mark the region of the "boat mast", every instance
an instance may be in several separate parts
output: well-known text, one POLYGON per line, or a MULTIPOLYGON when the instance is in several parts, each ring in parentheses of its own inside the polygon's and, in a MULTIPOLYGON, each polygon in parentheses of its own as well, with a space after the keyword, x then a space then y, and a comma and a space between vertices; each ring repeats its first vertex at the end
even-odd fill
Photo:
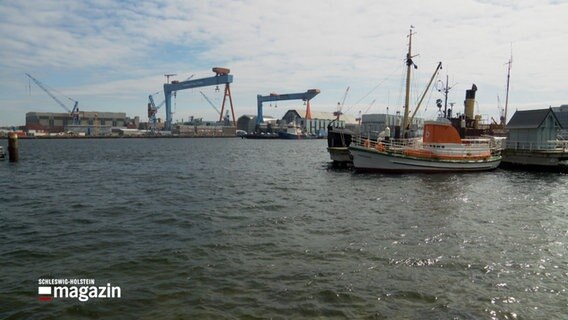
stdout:
POLYGON ((435 71, 432 76, 417 105, 411 117, 410 118, 409 123, 412 122, 427 93, 435 77, 438 73, 439 70, 442 69, 442 62, 439 62, 438 66, 437 66, 435 71))
POLYGON ((412 66, 416 67, 413 62, 411 53, 412 43, 413 27, 412 25, 409 34, 409 41, 408 50, 406 58, 407 71, 406 80, 406 86, 405 99, 404 112, 402 132, 405 137, 409 125, 408 121, 409 119, 409 115, 410 93, 410 84, 411 68, 412 66))
POLYGON ((507 61, 508 69, 507 78, 506 93, 506 97, 505 106, 503 123, 502 123, 505 127, 507 119, 508 100, 509 96, 510 77, 510 73, 512 62, 512 54, 511 52, 511 56, 508 62, 507 61))
POLYGON ((449 78, 447 74, 446 76, 446 85, 444 89, 444 118, 449 118, 447 113, 447 109, 448 95, 450 89, 448 84, 449 78))

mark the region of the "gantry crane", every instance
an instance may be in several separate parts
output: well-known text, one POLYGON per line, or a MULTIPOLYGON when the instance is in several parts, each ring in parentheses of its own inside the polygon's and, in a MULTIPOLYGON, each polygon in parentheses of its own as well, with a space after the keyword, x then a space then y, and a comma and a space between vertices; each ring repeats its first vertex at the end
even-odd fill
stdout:
POLYGON ((46 85, 45 85, 35 78, 29 74, 25 73, 34 83, 43 90, 65 110, 70 114, 73 120, 73 125, 78 125, 79 123, 79 114, 78 101, 75 100, 66 96, 65 97, 75 103, 72 109, 70 109, 61 101, 48 89, 46 85))
POLYGON ((270 101, 293 100, 302 100, 307 103, 306 110, 305 119, 311 119, 310 100, 320 93, 320 89, 310 89, 303 93, 299 93, 281 94, 272 93, 266 96, 257 95, 257 114, 256 123, 257 125, 264 121, 263 116, 263 112, 262 103, 270 101))
POLYGON ((180 90, 209 86, 217 86, 225 83, 224 95, 219 120, 220 122, 222 119, 222 114, 224 109, 227 96, 229 99, 232 115, 233 125, 236 126, 232 98, 229 84, 233 81, 233 76, 229 74, 231 69, 225 68, 215 67, 211 69, 215 74, 215 76, 206 78, 192 80, 178 81, 171 81, 173 82, 164 84, 164 89, 166 112, 165 130, 171 130, 172 123, 171 100, 172 94, 180 90))

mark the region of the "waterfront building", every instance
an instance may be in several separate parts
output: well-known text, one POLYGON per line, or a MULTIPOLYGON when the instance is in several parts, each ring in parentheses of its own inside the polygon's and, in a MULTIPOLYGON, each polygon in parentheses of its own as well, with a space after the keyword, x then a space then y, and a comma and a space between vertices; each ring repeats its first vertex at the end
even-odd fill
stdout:
POLYGON ((508 133, 507 147, 517 149, 549 149, 550 141, 556 140, 562 128, 560 122, 552 108, 545 109, 516 111, 506 126, 508 133))
POLYGON ((552 108, 535 110, 517 111, 506 126, 508 133, 508 137, 505 148, 502 153, 503 157, 502 165, 507 166, 533 167, 539 170, 555 170, 566 171, 568 168, 568 141, 562 137, 562 125, 557 116, 558 115, 565 116, 564 112, 555 112, 552 108))
MULTIPOLYGON (((361 130, 361 134, 374 140, 380 135, 380 133, 385 131, 386 127, 389 127, 390 131, 390 136, 394 137, 396 133, 395 131, 401 127, 403 116, 399 114, 394 115, 382 114, 363 114, 362 117, 361 130)), ((410 130, 413 136, 421 137, 424 124, 424 119, 420 118, 414 118, 410 124, 410 130)))
POLYGON ((336 120, 337 116, 332 112, 327 112, 311 111, 311 118, 306 120, 302 114, 306 115, 304 111, 292 109, 286 112, 282 119, 282 124, 286 125, 290 123, 294 123, 299 126, 306 129, 306 133, 324 136, 327 136, 327 128, 329 124, 333 122, 333 126, 337 128, 345 128, 349 124, 357 123, 354 117, 349 115, 341 115, 339 120, 336 120))
POLYGON ((52 133, 67 132, 80 133, 82 132, 88 135, 102 135, 111 134, 111 127, 124 127, 129 123, 129 119, 126 117, 126 113, 120 112, 105 112, 79 111, 79 122, 74 124, 72 118, 69 113, 35 112, 30 112, 26 113, 26 130, 41 130, 52 133))
POLYGON ((265 115, 263 117, 264 121, 260 124, 258 130, 256 130, 256 120, 257 116, 249 115, 244 115, 239 117, 237 121, 237 130, 242 130, 248 133, 252 133, 256 131, 271 132, 277 128, 278 124, 278 120, 273 117, 265 115))

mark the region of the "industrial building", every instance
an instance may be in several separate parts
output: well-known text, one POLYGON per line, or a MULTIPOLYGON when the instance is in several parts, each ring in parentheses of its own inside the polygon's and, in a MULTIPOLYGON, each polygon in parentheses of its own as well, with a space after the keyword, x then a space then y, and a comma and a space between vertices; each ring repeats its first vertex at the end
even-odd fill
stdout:
POLYGON ((237 130, 241 130, 247 132, 247 133, 254 132, 255 123, 256 119, 256 116, 250 115, 244 115, 240 117, 239 117, 237 121, 237 130))
MULTIPOLYGON (((255 133, 256 121, 257 116, 249 115, 244 115, 239 117, 237 121, 237 130, 242 130, 248 133, 255 133)), ((272 130, 278 128, 278 122, 279 122, 276 118, 269 116, 263 116, 264 122, 260 124, 258 129, 263 132, 267 132, 272 130)))
POLYGON ((332 121, 336 120, 333 125, 335 127, 344 127, 348 124, 355 124, 356 122, 355 118, 351 116, 342 115, 339 121, 333 112, 325 112, 311 111, 311 119, 306 119, 300 114, 305 114, 305 111, 300 111, 292 108, 285 113, 281 120, 278 120, 269 116, 263 116, 264 121, 259 124, 259 128, 256 128, 256 120, 257 116, 251 115, 244 115, 240 117, 237 122, 237 129, 251 133, 257 131, 266 132, 270 132, 285 128, 288 123, 293 123, 305 129, 308 134, 321 135, 327 135, 327 127, 332 121))
POLYGON ((236 128, 232 126, 226 126, 221 124, 204 122, 200 124, 172 124, 172 134, 181 136, 202 137, 212 137, 216 136, 225 137, 236 136, 236 128))
POLYGON ((334 127, 339 127, 344 128, 348 124, 353 124, 356 122, 354 117, 347 115, 341 115, 339 120, 337 120, 337 116, 332 112, 326 112, 310 111, 311 115, 310 119, 306 119, 300 115, 305 112, 292 109, 286 112, 282 119, 285 125, 292 122, 295 123, 301 127, 305 128, 306 132, 310 134, 320 135, 324 136, 327 135, 327 127, 331 122, 335 120, 334 127))
MULTIPOLYGON (((380 132, 384 131, 387 126, 390 128, 392 134, 395 135, 395 130, 401 126, 402 122, 403 116, 399 115, 377 114, 362 114, 361 129, 361 133, 366 136, 376 139, 380 133, 380 132)), ((410 124, 410 129, 414 136, 422 136, 422 132, 424 124, 424 120, 421 118, 414 118, 410 124)))
POLYGON ((112 127, 125 127, 131 122, 135 122, 132 124, 138 128, 138 116, 132 121, 126 117, 126 113, 120 112, 104 112, 78 111, 78 121, 74 125, 73 119, 69 113, 33 112, 26 113, 26 130, 42 130, 51 133, 65 132, 80 133, 84 133, 88 135, 110 135, 112 127))

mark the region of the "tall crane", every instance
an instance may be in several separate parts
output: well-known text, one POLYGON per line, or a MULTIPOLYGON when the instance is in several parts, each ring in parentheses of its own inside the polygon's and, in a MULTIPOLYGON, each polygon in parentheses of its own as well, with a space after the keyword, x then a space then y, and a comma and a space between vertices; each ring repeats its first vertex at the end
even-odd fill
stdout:
POLYGON ((338 102, 337 107, 337 111, 333 113, 336 117, 336 118, 338 121, 340 117, 343 113, 342 114, 342 109, 346 100, 350 87, 348 86, 345 92, 341 103, 338 102))
POLYGON ((206 100, 216 112, 220 115, 221 115, 221 113, 209 98, 201 91, 199 91, 200 93, 206 100))
POLYGON ((66 96, 65 97, 75 103, 72 109, 70 109, 61 101, 48 89, 46 85, 45 85, 35 78, 29 74, 25 73, 34 83, 43 90, 65 110, 70 114, 73 120, 73 124, 75 125, 79 124, 79 114, 78 101, 75 100, 66 96))
POLYGON ((233 82, 233 77, 230 73, 230 68, 213 67, 212 70, 216 76, 205 78, 181 81, 171 81, 173 82, 164 84, 164 89, 166 112, 165 130, 172 130, 172 123, 171 100, 172 94, 180 90, 209 86, 217 86, 223 84, 225 84, 224 96, 219 121, 222 121, 222 114, 224 110, 226 98, 228 97, 231 109, 233 126, 236 126, 232 98, 229 84, 233 82))
MULTIPOLYGON (((359 110, 358 115, 356 119, 356 121, 360 124, 361 124, 362 116, 362 114, 366 114, 376 101, 376 99, 373 99, 373 100, 367 107, 363 113, 361 110, 359 110)), ((387 108, 387 115, 388 113, 388 106, 387 108)))
POLYGON ((266 96, 257 95, 257 116, 256 123, 257 125, 264 121, 263 114, 262 103, 269 101, 294 100, 302 100, 307 102, 306 112, 305 119, 311 119, 310 100, 320 93, 320 89, 310 89, 305 92, 301 93, 280 94, 272 93, 266 96))
POLYGON ((366 114, 376 101, 376 99, 373 99, 373 100, 368 106, 365 110, 364 113, 366 114))
POLYGON ((161 93, 162 92, 157 92, 152 95, 149 95, 148 112, 148 117, 151 131, 154 132, 156 129, 156 123, 157 121, 156 116, 158 109, 164 105, 165 101, 164 99, 159 105, 156 105, 154 101, 153 96, 161 93))
MULTIPOLYGON (((217 108, 209 98, 201 91, 200 92, 201 94, 211 106, 220 116, 221 118, 222 116, 221 111, 217 108)), ((230 123, 230 121, 229 110, 226 110, 226 113, 224 119, 224 125, 229 125, 230 123)))

